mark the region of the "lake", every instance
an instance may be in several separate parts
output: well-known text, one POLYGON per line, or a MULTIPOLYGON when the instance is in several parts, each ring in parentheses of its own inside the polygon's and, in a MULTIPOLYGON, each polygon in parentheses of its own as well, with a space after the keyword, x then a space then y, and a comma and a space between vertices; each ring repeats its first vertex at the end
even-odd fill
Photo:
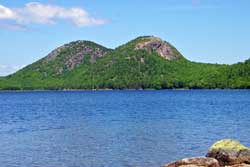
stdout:
POLYGON ((250 91, 244 90, 163 90, 161 91, 71 91, 65 92, 61 91, 29 92, 0 92, 0 164, 4 167, 136 167, 158 167, 168 162, 187 157, 205 155, 208 149, 215 141, 225 138, 239 139, 243 144, 250 145, 250 91))

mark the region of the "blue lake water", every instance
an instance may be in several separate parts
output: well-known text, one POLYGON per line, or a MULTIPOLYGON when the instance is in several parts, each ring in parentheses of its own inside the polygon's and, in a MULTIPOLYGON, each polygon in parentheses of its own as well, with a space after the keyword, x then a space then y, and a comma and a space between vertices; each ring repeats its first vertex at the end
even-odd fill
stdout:
POLYGON ((168 162, 186 157, 205 155, 209 146, 217 140, 224 138, 232 138, 240 140, 243 144, 250 145, 250 91, 238 90, 203 90, 177 91, 168 90, 164 91, 87 91, 65 92, 0 92, 0 166, 5 167, 132 167, 136 166, 143 167, 158 167, 168 162))

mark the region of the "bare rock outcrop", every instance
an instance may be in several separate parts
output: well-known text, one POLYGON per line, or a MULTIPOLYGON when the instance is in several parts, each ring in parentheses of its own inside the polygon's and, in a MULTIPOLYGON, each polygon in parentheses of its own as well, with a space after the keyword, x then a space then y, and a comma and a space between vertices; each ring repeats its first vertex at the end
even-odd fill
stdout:
POLYGON ((168 60, 175 60, 179 58, 179 54, 178 56, 174 51, 172 46, 168 43, 164 41, 159 38, 151 36, 150 37, 146 37, 142 38, 142 42, 140 42, 135 46, 135 50, 145 50, 151 53, 154 52, 158 53, 160 56, 168 60))
POLYGON ((209 157, 216 158, 219 162, 221 166, 231 165, 235 165, 245 163, 250 164, 250 149, 244 146, 239 142, 234 140, 229 139, 225 139, 217 142, 213 145, 211 147, 209 150, 208 154, 205 156, 209 157))
POLYGON ((53 50, 49 55, 44 58, 44 63, 48 63, 56 59, 56 58, 60 58, 60 62, 63 62, 63 66, 58 66, 57 69, 57 74, 60 74, 64 72, 64 71, 68 71, 73 69, 82 63, 84 58, 87 56, 91 56, 89 62, 91 63, 95 63, 97 59, 104 56, 108 53, 109 49, 104 48, 93 43, 88 41, 75 41, 57 48, 58 49, 53 50))
POLYGON ((196 157, 192 158, 188 158, 184 159, 171 163, 167 164, 161 167, 219 167, 219 164, 217 160, 213 158, 203 157, 196 157))
POLYGON ((250 149, 246 147, 239 142, 235 140, 228 139, 224 139, 217 142, 212 145, 209 150, 206 156, 206 157, 187 158, 174 162, 167 164, 162 167, 250 167, 250 149))

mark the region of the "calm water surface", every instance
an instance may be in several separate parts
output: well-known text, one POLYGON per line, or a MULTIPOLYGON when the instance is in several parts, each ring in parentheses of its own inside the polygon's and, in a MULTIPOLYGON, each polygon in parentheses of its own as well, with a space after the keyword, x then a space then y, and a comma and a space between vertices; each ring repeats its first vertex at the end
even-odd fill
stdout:
POLYGON ((146 167, 158 167, 170 161, 186 157, 204 155, 211 144, 215 141, 224 138, 236 138, 246 145, 250 145, 250 91, 208 90, 193 90, 191 91, 103 91, 55 92, 24 92, 0 93, 0 163, 2 167, 131 167, 135 166, 146 167))

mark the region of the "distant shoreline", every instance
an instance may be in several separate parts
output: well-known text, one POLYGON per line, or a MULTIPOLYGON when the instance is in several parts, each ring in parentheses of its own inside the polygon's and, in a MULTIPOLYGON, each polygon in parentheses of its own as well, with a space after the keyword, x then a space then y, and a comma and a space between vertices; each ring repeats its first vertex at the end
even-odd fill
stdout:
POLYGON ((52 90, 38 90, 40 89, 34 90, 4 90, 0 90, 0 93, 5 92, 79 92, 86 91, 90 92, 107 91, 190 91, 196 91, 194 90, 201 91, 214 91, 218 90, 225 91, 250 91, 250 89, 232 89, 228 88, 222 89, 223 88, 207 89, 196 89, 182 88, 180 89, 70 89, 52 90))

